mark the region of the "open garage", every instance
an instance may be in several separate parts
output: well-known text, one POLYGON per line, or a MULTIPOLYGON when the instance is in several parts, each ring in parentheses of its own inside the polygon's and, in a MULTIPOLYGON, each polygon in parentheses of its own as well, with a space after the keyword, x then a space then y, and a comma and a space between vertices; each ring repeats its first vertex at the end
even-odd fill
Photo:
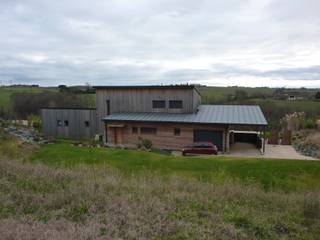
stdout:
POLYGON ((258 131, 239 131, 233 130, 235 131, 230 131, 230 136, 229 141, 231 146, 232 145, 238 143, 245 143, 250 144, 255 147, 260 149, 262 146, 262 138, 260 137, 261 133, 258 131))
POLYGON ((223 131, 217 131, 199 130, 194 130, 194 142, 210 142, 217 146, 218 150, 221 151, 223 150, 223 131))

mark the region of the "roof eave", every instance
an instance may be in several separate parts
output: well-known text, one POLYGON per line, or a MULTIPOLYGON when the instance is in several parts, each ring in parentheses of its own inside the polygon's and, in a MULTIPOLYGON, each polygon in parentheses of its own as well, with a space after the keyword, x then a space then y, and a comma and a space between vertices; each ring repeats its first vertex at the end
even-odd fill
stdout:
POLYGON ((141 122, 160 123, 170 123, 189 124, 201 124, 220 125, 228 125, 247 126, 257 126, 266 127, 268 126, 267 122, 266 124, 258 123, 260 124, 246 123, 221 123, 207 122, 203 122, 189 121, 191 122, 183 121, 170 121, 144 120, 120 119, 108 119, 102 118, 101 120, 105 122, 110 121, 130 122, 141 122))

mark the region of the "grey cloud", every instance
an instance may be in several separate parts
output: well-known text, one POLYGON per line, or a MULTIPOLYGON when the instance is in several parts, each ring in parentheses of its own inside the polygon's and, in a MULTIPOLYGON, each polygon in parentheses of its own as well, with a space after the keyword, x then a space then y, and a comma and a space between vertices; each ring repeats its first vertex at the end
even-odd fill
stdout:
POLYGON ((230 79, 236 84, 242 85, 240 77, 250 76, 257 79, 300 80, 320 82, 318 61, 320 46, 320 28, 319 1, 315 0, 298 1, 294 0, 274 1, 270 0, 256 1, 231 0, 227 1, 195 0, 169 0, 151 1, 145 0, 127 1, 123 0, 97 1, 78 1, 74 0, 62 1, 37 0, 19 1, 0 1, 0 80, 6 81, 10 79, 17 83, 30 82, 34 81, 40 84, 49 85, 58 83, 75 84, 90 82, 97 84, 138 84, 177 83, 206 80, 210 84, 211 79, 230 79), (185 67, 180 62, 207 59, 203 67, 196 68, 189 65, 185 67), (177 63, 178 67, 164 66, 166 61, 177 63), (127 59, 128 63, 116 64, 118 59, 127 59), (136 62, 142 65, 132 64, 136 62), (269 66, 267 71, 265 66, 269 66))

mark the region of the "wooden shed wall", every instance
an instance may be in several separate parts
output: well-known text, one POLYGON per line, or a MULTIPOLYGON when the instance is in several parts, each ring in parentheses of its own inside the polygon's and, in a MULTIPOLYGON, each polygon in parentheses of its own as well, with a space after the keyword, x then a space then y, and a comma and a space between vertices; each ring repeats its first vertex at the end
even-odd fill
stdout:
POLYGON ((96 94, 96 103, 98 114, 99 128, 99 132, 103 133, 103 122, 100 120, 107 115, 107 105, 106 101, 110 99, 110 113, 129 112, 160 112, 183 113, 191 113, 195 111, 195 104, 199 103, 198 99, 194 101, 194 89, 134 89, 136 88, 128 89, 123 89, 97 89, 96 94), (152 100, 166 100, 166 109, 152 109, 152 100), (169 100, 183 100, 183 109, 169 109, 169 100))
POLYGON ((41 113, 42 121, 42 129, 44 134, 48 136, 63 138, 78 139, 88 139, 93 138, 97 131, 97 123, 96 110, 92 109, 42 109, 41 113), (58 126, 57 122, 58 120, 62 121, 62 126, 58 126), (85 121, 89 121, 89 127, 85 127, 85 121), (68 126, 65 126, 64 121, 68 121, 68 126))
POLYGON ((139 137, 151 140, 153 144, 153 147, 162 149, 181 150, 185 146, 194 143, 194 130, 205 130, 212 131, 214 130, 223 132, 223 150, 225 150, 225 147, 227 128, 226 126, 218 125, 206 125, 196 124, 160 123, 162 124, 155 123, 133 122, 107 122, 105 127, 107 127, 108 139, 108 144, 115 144, 114 131, 118 131, 118 134, 121 134, 120 140, 123 145, 131 147, 136 147, 139 142, 139 137), (157 128, 157 132, 155 135, 147 134, 141 134, 139 130, 137 134, 132 133, 132 127, 150 127, 157 128), (180 128, 180 136, 174 136, 174 128, 180 128), (125 125, 121 128, 108 127, 108 125, 120 125, 118 126, 125 125))

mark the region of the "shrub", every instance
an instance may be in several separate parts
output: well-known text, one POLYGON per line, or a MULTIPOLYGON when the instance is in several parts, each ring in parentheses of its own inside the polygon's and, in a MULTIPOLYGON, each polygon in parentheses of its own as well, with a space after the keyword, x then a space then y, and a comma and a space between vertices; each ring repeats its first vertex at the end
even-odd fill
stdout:
POLYGON ((142 137, 139 136, 138 139, 137 148, 140 149, 142 148, 142 139, 143 141, 142 137))
POLYGON ((41 126, 41 118, 38 116, 34 114, 31 114, 27 116, 27 118, 29 126, 31 126, 39 130, 40 130, 41 126))
POLYGON ((308 119, 304 122, 304 126, 302 126, 306 129, 315 129, 316 127, 316 121, 313 119, 308 119))
POLYGON ((151 140, 147 139, 143 139, 142 142, 142 146, 146 148, 147 149, 151 149, 153 145, 151 140))

